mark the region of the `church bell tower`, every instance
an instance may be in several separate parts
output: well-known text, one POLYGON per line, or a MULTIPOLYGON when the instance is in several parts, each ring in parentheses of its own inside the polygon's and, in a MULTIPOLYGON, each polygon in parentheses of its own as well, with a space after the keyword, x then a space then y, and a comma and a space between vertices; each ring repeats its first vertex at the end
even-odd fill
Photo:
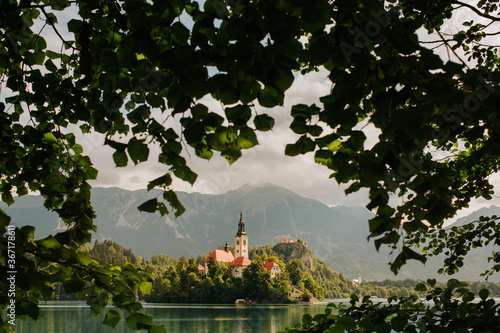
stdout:
POLYGON ((234 239, 234 257, 237 258, 241 256, 244 257, 249 258, 248 247, 248 236, 246 235, 245 228, 242 211, 241 210, 240 216, 240 220, 238 224, 238 231, 235 238, 234 239))

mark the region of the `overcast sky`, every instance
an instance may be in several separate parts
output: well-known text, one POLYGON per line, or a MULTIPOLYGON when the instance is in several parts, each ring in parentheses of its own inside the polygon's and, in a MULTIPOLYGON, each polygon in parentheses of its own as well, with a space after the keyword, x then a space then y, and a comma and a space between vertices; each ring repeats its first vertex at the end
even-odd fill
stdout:
MULTIPOLYGON (((329 179, 330 171, 325 167, 314 163, 314 153, 288 158, 284 153, 286 144, 295 142, 298 137, 288 128, 292 120, 289 111, 292 105, 299 103, 308 104, 319 103, 319 97, 328 94, 331 87, 325 70, 305 76, 297 75, 295 82, 287 92, 284 107, 271 109, 270 113, 276 120, 276 126, 272 131, 258 134, 260 145, 255 148, 243 151, 243 156, 231 166, 216 153, 210 161, 197 158, 193 152, 187 157, 189 166, 199 175, 194 186, 182 181, 174 181, 174 190, 218 194, 236 189, 246 184, 261 184, 270 183, 287 188, 305 197, 312 198, 331 206, 339 205, 364 206, 368 203, 368 192, 364 190, 346 197, 344 193, 345 185, 339 186, 334 179, 329 179)), ((129 166, 125 168, 114 168, 111 155, 113 151, 108 147, 102 145, 103 139, 94 137, 83 141, 84 145, 100 173, 94 186, 116 186, 130 190, 144 188, 148 181, 167 172, 167 167, 157 162, 153 147, 150 161, 136 166, 129 166)), ((447 22, 447 32, 454 33, 461 28, 461 22, 472 18, 470 11, 463 10, 456 15, 454 20, 447 22)), ((500 199, 496 197, 491 201, 477 200, 472 203, 470 211, 494 204, 500 205, 500 199)), ((368 138, 367 145, 373 145, 377 138, 377 132, 367 126, 366 132, 368 138)), ((219 103, 205 99, 205 103, 212 111, 223 112, 219 103)), ((436 40, 436 36, 428 36, 424 31, 420 37, 426 40, 436 40)), ((500 185, 500 176, 494 175, 491 179, 494 184, 500 185)), ((443 50, 437 51, 447 60, 448 54, 443 50)), ((463 211, 459 216, 467 215, 463 211)))
MULTIPOLYGON (((266 111, 276 119, 276 127, 271 131, 258 134, 260 145, 255 148, 243 151, 243 156, 231 166, 216 153, 210 161, 200 159, 191 151, 190 156, 186 156, 189 165, 199 176, 194 186, 182 181, 174 181, 174 190, 218 194, 236 189, 248 183, 255 185, 269 183, 287 188, 305 197, 316 199, 325 204, 332 206, 339 205, 364 206, 369 202, 366 190, 345 197, 344 192, 345 186, 339 186, 334 179, 329 179, 330 171, 325 167, 314 163, 313 153, 295 157, 286 157, 284 151, 287 143, 294 143, 298 137, 288 128, 291 122, 290 109, 292 105, 299 103, 308 104, 319 103, 319 97, 328 94, 331 84, 323 71, 305 76, 298 75, 292 86, 287 92, 284 106, 266 111)), ((99 171, 98 179, 91 184, 97 187, 109 187, 114 186, 131 190, 146 188, 147 182, 167 172, 169 167, 157 162, 158 147, 151 147, 150 160, 137 166, 130 165, 124 168, 116 168, 112 159, 113 150, 103 144, 105 138, 99 134, 82 135, 78 129, 74 128, 80 143, 99 171)), ((474 209, 500 203, 498 197, 491 201, 477 201, 470 207, 474 209)), ((220 104, 207 98, 203 102, 213 111, 223 113, 220 104)), ((378 133, 367 126, 368 146, 375 142, 378 133)), ((454 32, 460 27, 457 23, 449 22, 449 31, 454 32)), ((457 22, 461 22, 468 13, 459 13, 457 22)), ((500 184, 500 177, 494 175, 491 180, 496 184, 500 184)), ((60 23, 70 18, 61 14, 60 23)), ((75 15, 74 11, 70 9, 67 15, 75 15)), ((421 37, 428 39, 424 33, 421 37)), ((49 45, 53 42, 48 38, 49 45)), ((174 127, 176 122, 170 122, 174 127)), ((4 89, 1 94, 5 96, 4 89)), ((446 57, 445 51, 442 56, 446 57)))
MULTIPOLYGON (((315 199, 329 206, 343 205, 354 206, 364 206, 369 202, 366 189, 348 196, 344 195, 345 185, 339 186, 334 179, 329 179, 330 171, 325 167, 314 163, 314 153, 288 158, 284 153, 286 144, 295 142, 299 137, 288 128, 291 122, 290 107, 297 103, 319 103, 319 97, 328 93, 330 86, 324 71, 304 76, 298 76, 292 86, 287 92, 284 107, 271 109, 270 113, 276 120, 276 127, 270 132, 258 132, 259 146, 249 150, 243 150, 243 156, 231 166, 216 152, 210 161, 199 158, 191 151, 190 156, 186 156, 189 165, 199 176, 194 186, 179 180, 174 182, 174 190, 192 192, 219 194, 236 189, 248 183, 254 185, 269 183, 289 189, 305 197, 315 199)), ((167 172, 168 167, 157 162, 158 147, 151 147, 150 161, 134 166, 132 162, 125 168, 115 168, 112 158, 113 149, 103 145, 104 137, 97 135, 81 137, 80 142, 91 157, 99 172, 99 177, 92 185, 103 187, 115 186, 131 190, 146 188, 147 182, 167 172)), ((473 203, 471 211, 493 204, 500 204, 500 200, 496 199, 490 201, 480 200, 473 203)), ((378 133, 368 126, 366 132, 368 137, 367 146, 374 144, 378 133)), ((220 103, 206 99, 204 103, 214 111, 222 113, 220 103)), ((499 184, 500 180, 498 176, 492 176, 493 182, 499 184)))

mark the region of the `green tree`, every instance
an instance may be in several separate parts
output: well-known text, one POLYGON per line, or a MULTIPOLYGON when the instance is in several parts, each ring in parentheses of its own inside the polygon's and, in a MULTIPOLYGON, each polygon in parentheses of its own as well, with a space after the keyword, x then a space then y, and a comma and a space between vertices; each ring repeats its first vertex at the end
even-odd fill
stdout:
POLYGON ((286 270, 288 277, 292 283, 293 284, 298 285, 303 278, 305 269, 304 265, 300 259, 296 259, 292 261, 286 266, 286 270))
POLYGON ((274 281, 271 277, 271 273, 264 268, 262 258, 256 257, 249 266, 246 267, 243 272, 243 288, 245 293, 251 300, 260 302, 263 301, 268 301, 272 290, 274 285, 274 281))
MULTIPOLYGON (((315 105, 298 104, 291 107, 291 130, 302 136, 285 148, 289 157, 313 152, 315 161, 329 168, 337 182, 348 185, 347 194, 366 188, 371 199, 366 207, 377 214, 368 224, 377 249, 384 244, 394 247, 392 270, 396 273, 408 259, 426 260, 411 247, 439 226, 475 198, 491 198, 494 190, 489 177, 499 169, 498 111, 494 107, 500 100, 497 46, 486 41, 493 23, 499 20, 497 1, 490 0, 463 2, 457 0, 387 1, 371 0, 249 1, 206 0, 203 5, 189 0, 161 1, 130 0, 74 1, 24 1, 4 0, 0 14, 0 73, 3 90, 0 105, 0 190, 2 201, 11 206, 15 197, 38 191, 44 199, 46 208, 57 212, 68 229, 35 241, 33 227, 7 229, 11 217, 0 211, 1 250, 2 276, 7 274, 9 238, 15 234, 15 262, 18 275, 16 294, 17 314, 36 319, 41 315, 37 300, 53 297, 55 282, 61 282, 67 292, 86 296, 93 313, 100 313, 109 302, 126 310, 129 328, 159 331, 136 298, 138 288, 147 293, 151 287, 150 272, 136 269, 133 265, 100 265, 78 248, 91 240, 91 231, 96 231, 88 181, 96 178, 97 171, 72 132, 77 126, 83 133, 98 132, 106 135, 105 143, 115 150, 113 158, 118 168, 155 158, 166 167, 166 174, 149 182, 147 189, 160 188, 164 194, 139 206, 140 211, 180 214, 185 210, 171 187, 173 176, 193 184, 197 176, 189 167, 183 154, 188 146, 201 158, 210 159, 217 152, 231 163, 241 156, 241 151, 258 145, 257 132, 273 129, 272 107, 283 105, 284 94, 295 79, 294 71, 303 73, 325 69, 333 88, 315 105), (453 35, 444 31, 445 22, 459 10, 463 10, 482 19, 468 18, 453 35), (201 102, 210 95, 222 104, 224 115, 214 112, 201 102), (434 51, 438 45, 459 60, 442 59, 434 51), (380 135, 369 143, 363 128, 367 126, 380 135), (436 40, 422 42, 421 30, 434 33, 436 40), (149 145, 158 144, 158 155, 153 157, 149 145), (67 22, 62 19, 69 12, 78 14, 67 22), (397 195, 401 200, 393 203, 389 197, 397 195), (163 121, 169 116, 177 125, 163 121)), ((481 245, 482 239, 496 236, 497 221, 486 218, 469 225, 461 244, 481 245)), ((443 272, 452 273, 459 269, 462 254, 452 249, 443 272)), ((104 322, 114 327, 121 317, 116 310, 108 310, 104 322)), ((492 272, 499 271, 500 256, 492 254, 492 272)), ((7 295, 8 281, 1 280, 2 295, 7 295)), ((2 311, 9 303, 8 297, 0 297, 2 311)), ((450 244, 429 243, 439 251, 450 244)))

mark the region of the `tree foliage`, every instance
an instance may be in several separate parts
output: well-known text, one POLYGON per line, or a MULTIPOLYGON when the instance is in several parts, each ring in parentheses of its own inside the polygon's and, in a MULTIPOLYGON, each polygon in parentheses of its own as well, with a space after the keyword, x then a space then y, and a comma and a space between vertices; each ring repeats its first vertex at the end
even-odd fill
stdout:
MULTIPOLYGON (((494 190, 489 177, 498 170, 499 144, 498 129, 499 80, 497 46, 486 43, 484 38, 498 34, 487 29, 499 19, 497 1, 483 0, 470 3, 453 0, 424 1, 332 0, 289 1, 275 0, 207 0, 203 3, 187 0, 157 1, 132 0, 70 1, 3 1, 0 14, 0 74, 2 83, 0 156, 0 193, 3 202, 12 205, 15 197, 36 191, 44 197, 46 209, 55 210, 67 225, 66 231, 35 241, 33 227, 15 229, 17 284, 16 304, 20 314, 36 319, 40 315, 36 298, 50 298, 58 281, 73 291, 88 295, 92 309, 97 313, 110 301, 129 312, 127 322, 131 328, 157 331, 134 298, 135 292, 148 278, 148 273, 130 266, 101 266, 77 249, 90 241, 90 231, 96 231, 88 181, 97 178, 97 171, 72 132, 78 128, 84 133, 105 133, 105 144, 114 149, 113 158, 117 168, 155 158, 166 167, 164 175, 149 182, 147 189, 164 188, 163 195, 139 206, 140 211, 181 214, 185 210, 171 187, 173 176, 193 184, 198 176, 189 168, 185 155, 192 151, 201 158, 210 159, 217 152, 231 163, 239 158, 244 150, 259 144, 256 133, 273 129, 273 107, 283 105, 285 92, 298 74, 323 69, 332 83, 330 92, 316 105, 297 104, 291 107, 292 131, 302 136, 286 147, 285 154, 292 156, 312 152, 316 162, 327 166, 338 183, 349 184, 346 194, 368 188, 370 201, 366 207, 377 214, 368 224, 377 249, 384 244, 394 247, 393 272, 397 272, 408 259, 426 260, 406 243, 405 236, 436 228, 475 198, 491 198, 494 190), (456 33, 446 33, 445 22, 461 9, 478 18, 464 21, 456 33), (222 110, 210 110, 203 98, 210 96, 221 103, 222 110), (380 133, 372 145, 367 140, 366 125, 380 133), (432 48, 439 46, 459 60, 439 57, 432 48), (436 40, 422 41, 422 30, 434 33, 436 40), (151 145, 159 146, 159 154, 152 156, 151 145), (402 199, 396 203, 390 200, 392 195, 402 199)), ((7 241, 1 240, 2 277, 7 273, 7 241)), ((0 231, 4 234, 11 219, 0 210, 0 231)), ((106 324, 116 323, 116 312, 111 312, 106 324)), ((0 285, 5 296, 9 285, 4 279, 0 285)), ((8 298, 1 296, 2 310, 7 306, 8 298)))
POLYGON ((477 300, 467 287, 467 283, 461 283, 455 279, 450 279, 445 287, 436 287, 436 280, 429 280, 416 286, 415 290, 428 292, 425 299, 419 299, 417 295, 406 297, 389 297, 386 304, 375 302, 367 295, 361 299, 357 296, 353 295, 349 304, 329 304, 324 313, 313 317, 305 314, 301 322, 293 329, 288 328, 279 332, 387 332, 492 332, 500 329, 499 315, 500 305, 490 298, 486 290, 481 291, 477 300))

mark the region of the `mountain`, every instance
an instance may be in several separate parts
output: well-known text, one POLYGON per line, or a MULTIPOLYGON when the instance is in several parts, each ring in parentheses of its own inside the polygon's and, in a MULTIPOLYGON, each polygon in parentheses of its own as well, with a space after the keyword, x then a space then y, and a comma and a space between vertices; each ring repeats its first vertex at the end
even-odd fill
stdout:
POLYGON ((473 212, 465 217, 463 217, 459 219, 454 223, 450 226, 462 226, 469 223, 473 221, 480 220, 478 219, 482 216, 487 217, 491 217, 495 215, 500 217, 500 207, 492 205, 488 207, 484 207, 478 210, 473 212))
MULTIPOLYGON (((129 191, 117 188, 93 188, 92 201, 97 216, 95 223, 98 228, 95 238, 101 241, 110 239, 132 249, 134 253, 147 259, 154 254, 164 254, 176 257, 206 254, 227 242, 231 244, 236 233, 239 216, 242 210, 250 246, 276 245, 280 237, 305 240, 315 256, 328 263, 333 270, 355 279, 360 272, 364 281, 373 280, 435 277, 443 281, 448 278, 434 274, 442 261, 432 257, 424 267, 421 263, 413 263, 405 266, 396 278, 390 271, 388 264, 391 258, 387 250, 376 252, 372 242, 367 243, 368 221, 373 215, 363 207, 349 207, 343 206, 329 207, 315 200, 302 197, 284 188, 268 184, 260 186, 246 185, 239 189, 218 195, 178 192, 178 196, 186 208, 186 212, 177 219, 172 215, 162 217, 157 214, 139 212, 136 207, 148 199, 158 196, 159 192, 129 191)), ((65 226, 53 212, 48 212, 43 206, 42 197, 26 196, 17 199, 14 205, 4 209, 12 218, 13 223, 19 225, 31 224, 37 227, 36 238, 63 230, 65 226)), ((477 252, 457 279, 480 280, 479 274, 487 269, 485 253, 477 252)))

